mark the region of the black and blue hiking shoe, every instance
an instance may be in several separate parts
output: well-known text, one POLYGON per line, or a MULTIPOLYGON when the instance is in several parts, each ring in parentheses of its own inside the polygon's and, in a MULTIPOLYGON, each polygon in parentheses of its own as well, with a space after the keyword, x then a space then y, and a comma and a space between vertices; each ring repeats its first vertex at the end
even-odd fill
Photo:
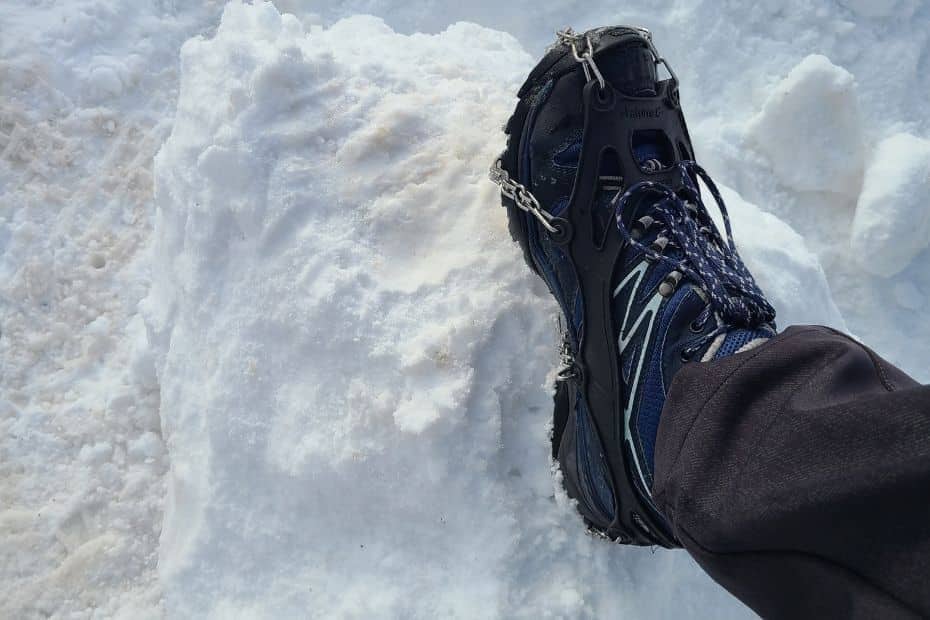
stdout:
POLYGON ((647 30, 629 27, 598 28, 579 36, 567 29, 534 69, 518 93, 519 102, 506 127, 508 146, 491 171, 492 180, 500 184, 512 234, 522 247, 527 263, 547 284, 565 316, 564 365, 557 383, 552 452, 562 471, 564 484, 591 530, 623 543, 672 547, 679 545, 651 498, 655 443, 660 416, 671 380, 685 363, 711 361, 753 348, 775 334, 774 312, 740 259, 734 245, 725 207, 712 181, 694 161, 694 152, 679 102, 677 78, 657 52, 647 30), (701 199, 699 180, 708 188, 724 217, 726 238, 719 233, 701 199), (669 78, 658 79, 659 65, 665 65, 669 78))

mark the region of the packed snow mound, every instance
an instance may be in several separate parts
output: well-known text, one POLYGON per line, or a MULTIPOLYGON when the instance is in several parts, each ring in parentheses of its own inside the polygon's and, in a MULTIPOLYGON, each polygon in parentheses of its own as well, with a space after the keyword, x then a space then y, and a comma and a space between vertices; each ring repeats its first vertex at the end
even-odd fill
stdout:
POLYGON ((785 185, 799 191, 826 191, 855 196, 859 191, 864 160, 864 142, 861 117, 852 74, 830 62, 825 56, 814 54, 803 59, 772 91, 760 111, 746 126, 751 143, 771 161, 773 171, 785 185))
POLYGON ((892 276, 904 269, 917 256, 930 245, 930 141, 905 133, 899 133, 885 139, 877 147, 867 171, 853 221, 850 243, 852 252, 863 268, 877 275, 892 276))
MULTIPOLYGON (((666 617, 682 608, 678 592, 723 616, 741 616, 745 610, 707 579, 684 553, 617 548, 589 537, 550 473, 548 430, 551 402, 547 383, 557 362, 556 306, 529 272, 510 238, 495 189, 486 178, 489 163, 502 146, 501 128, 530 59, 511 36, 462 22, 437 35, 398 35, 374 17, 355 17, 305 32, 298 20, 271 7, 232 3, 213 38, 191 40, 183 47, 181 87, 174 130, 156 158, 156 218, 152 289, 144 307, 157 360, 163 428, 172 466, 159 563, 168 613, 178 616, 300 616, 309 608, 322 617, 479 617, 616 615, 635 609, 666 617), (655 601, 639 583, 663 583, 664 601, 655 601)), ((813 321, 838 322, 819 263, 789 227, 727 191, 744 254, 780 308, 813 321)))

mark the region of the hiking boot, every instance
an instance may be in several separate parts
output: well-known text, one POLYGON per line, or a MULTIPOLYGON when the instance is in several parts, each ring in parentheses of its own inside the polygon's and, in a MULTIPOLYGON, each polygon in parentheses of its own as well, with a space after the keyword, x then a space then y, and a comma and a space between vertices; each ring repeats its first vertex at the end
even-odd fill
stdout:
POLYGON ((685 364, 708 362, 752 349, 775 335, 774 311, 741 261, 733 243, 726 209, 713 182, 694 161, 694 152, 679 102, 678 79, 657 52, 646 29, 622 26, 596 29, 580 35, 564 30, 519 90, 516 110, 506 125, 507 149, 491 169, 491 179, 500 184, 512 234, 531 269, 545 281, 564 314, 563 366, 557 383, 552 443, 565 487, 591 530, 622 543, 675 547, 679 544, 652 499, 656 435, 668 388, 677 371, 685 364), (719 205, 727 236, 720 235, 701 198, 700 180, 719 205), (669 77, 658 76, 661 66, 669 77))

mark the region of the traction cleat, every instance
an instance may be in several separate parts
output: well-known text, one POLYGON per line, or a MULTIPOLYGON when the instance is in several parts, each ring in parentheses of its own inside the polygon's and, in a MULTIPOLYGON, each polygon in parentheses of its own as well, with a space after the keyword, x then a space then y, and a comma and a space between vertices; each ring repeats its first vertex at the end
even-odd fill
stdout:
POLYGON ((562 368, 557 377, 553 431, 553 455, 563 473, 563 483, 591 531, 620 543, 680 547, 669 525, 652 500, 655 441, 662 407, 673 376, 685 363, 710 361, 752 349, 775 334, 774 312, 741 261, 733 242, 725 206, 708 175, 694 162, 694 152, 680 104, 678 80, 644 28, 616 26, 579 33, 564 29, 521 87, 515 111, 505 126, 508 147, 491 169, 491 179, 500 185, 511 231, 531 269, 545 281, 564 314, 562 368), (702 201, 700 181, 710 190, 724 217, 726 237, 721 236, 702 201), (661 66, 669 75, 658 78, 661 66))

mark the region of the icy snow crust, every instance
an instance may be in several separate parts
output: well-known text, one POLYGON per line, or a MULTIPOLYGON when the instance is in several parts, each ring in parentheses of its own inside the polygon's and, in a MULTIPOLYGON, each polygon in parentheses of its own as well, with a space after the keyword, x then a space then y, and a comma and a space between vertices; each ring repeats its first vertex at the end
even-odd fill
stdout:
POLYGON ((301 3, 249 6, 192 3, 184 7, 74 0, 47 7, 11 4, 0 17, 0 402, 0 617, 708 617, 747 617, 748 611, 703 575, 684 553, 614 547, 586 535, 550 470, 547 439, 556 351, 555 303, 523 264, 486 173, 520 82, 557 25, 648 24, 683 80, 683 95, 699 157, 723 187, 742 254, 779 311, 779 323, 819 322, 851 330, 920 379, 928 380, 930 270, 928 108, 918 77, 929 68, 927 4, 911 0, 782 3, 776 7, 695 2, 562 5, 474 2, 431 7, 388 0, 331 2, 309 11, 301 3))

